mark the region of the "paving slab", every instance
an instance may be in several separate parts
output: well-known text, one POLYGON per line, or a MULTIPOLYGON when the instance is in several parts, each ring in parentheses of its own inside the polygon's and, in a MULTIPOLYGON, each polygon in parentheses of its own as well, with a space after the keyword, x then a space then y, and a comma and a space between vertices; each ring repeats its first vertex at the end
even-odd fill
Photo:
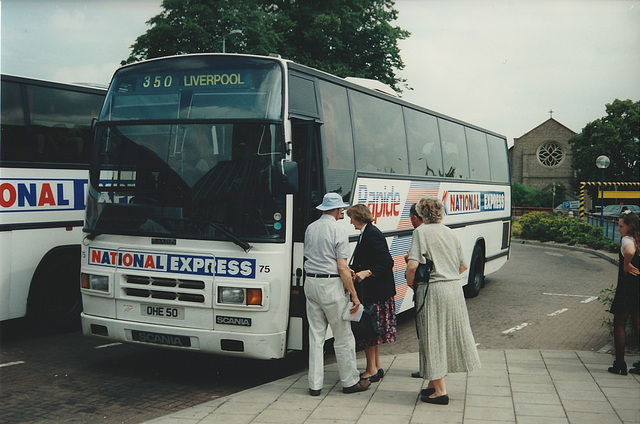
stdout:
MULTIPOLYGON (((419 391, 428 382, 409 377, 418 365, 418 353, 383 356, 386 377, 371 386, 369 390, 354 394, 343 394, 339 381, 336 363, 325 366, 325 383, 320 397, 309 396, 307 376, 304 372, 152 420, 148 424, 207 424, 211 423, 240 424, 408 424, 457 423, 461 424, 506 423, 585 424, 640 423, 640 378, 634 375, 622 376, 613 375, 605 371, 611 362, 611 354, 578 351, 502 350, 479 350, 483 368, 472 372, 447 375, 446 382, 451 402, 447 405, 432 405, 420 401, 419 391)), ((638 360, 637 355, 627 358, 631 363, 638 360)))

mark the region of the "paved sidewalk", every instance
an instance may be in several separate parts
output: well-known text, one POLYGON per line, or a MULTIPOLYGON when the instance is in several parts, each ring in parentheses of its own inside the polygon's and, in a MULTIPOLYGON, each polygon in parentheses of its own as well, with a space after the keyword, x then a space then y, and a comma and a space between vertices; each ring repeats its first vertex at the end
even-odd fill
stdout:
MULTIPOLYGON (((309 396, 306 372, 295 375, 153 420, 148 424, 219 423, 229 424, 266 423, 344 424, 351 423, 371 424, 484 423, 540 423, 549 424, 562 423, 597 424, 620 423, 640 423, 640 375, 617 376, 606 372, 614 358, 610 355, 581 351, 516 350, 479 350, 483 369, 468 373, 447 375, 446 383, 451 402, 446 406, 426 404, 420 401, 418 394, 424 383, 421 379, 410 378, 410 374, 418 368, 418 353, 385 356, 381 358, 386 371, 384 379, 377 383, 373 383, 368 391, 347 395, 342 393, 335 364, 325 366, 325 385, 319 398, 309 396)), ((638 360, 638 356, 626 357, 628 365, 638 360)), ((364 359, 359 359, 360 370, 364 368, 364 359)))

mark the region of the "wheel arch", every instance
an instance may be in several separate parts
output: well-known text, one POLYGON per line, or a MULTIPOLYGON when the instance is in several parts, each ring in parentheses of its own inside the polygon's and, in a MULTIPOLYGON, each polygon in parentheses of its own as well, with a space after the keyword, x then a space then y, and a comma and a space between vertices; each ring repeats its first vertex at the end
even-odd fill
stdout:
POLYGON ((80 300, 80 264, 81 246, 78 244, 57 246, 45 253, 37 266, 30 283, 29 292, 27 299, 27 317, 37 315, 39 311, 34 310, 39 301, 46 287, 42 286, 47 282, 47 276, 64 274, 71 275, 77 274, 77 279, 75 287, 70 282, 68 287, 58 287, 54 290, 59 290, 64 293, 64 290, 71 290, 76 297, 80 300), (71 269, 60 269, 60 267, 66 265, 71 269))
POLYGON ((480 237, 475 241, 469 262, 469 266, 467 282, 464 287, 464 290, 466 297, 476 297, 479 293, 480 289, 484 287, 484 273, 486 261, 486 243, 484 238, 480 237), (481 262, 480 267, 481 268, 477 269, 478 266, 476 258, 477 254, 481 262), (482 270, 481 275, 478 275, 478 270, 482 270))

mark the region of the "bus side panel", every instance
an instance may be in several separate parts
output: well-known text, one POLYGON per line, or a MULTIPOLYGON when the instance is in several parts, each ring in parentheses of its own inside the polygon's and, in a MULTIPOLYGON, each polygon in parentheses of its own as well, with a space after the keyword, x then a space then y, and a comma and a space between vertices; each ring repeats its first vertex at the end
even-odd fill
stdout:
POLYGON ((0 237, 2 248, 1 271, 2 281, 0 285, 0 320, 19 318, 26 316, 27 310, 27 302, 35 272, 49 252, 60 246, 80 245, 81 229, 77 227, 70 231, 64 228, 55 228, 36 230, 22 230, 2 232, 0 237), (52 240, 56 243, 46 243, 45 240, 52 240), (13 246, 6 250, 5 246, 13 246))
MULTIPOLYGON (((12 291, 11 282, 11 275, 12 269, 11 265, 12 259, 11 251, 12 241, 12 231, 6 231, 4 232, 0 232, 0 255, 0 321, 23 316, 26 311, 26 296, 23 301, 24 305, 22 315, 13 316, 16 312, 10 310, 11 308, 11 295, 12 291)), ((19 303, 23 303, 21 299, 19 303)))
MULTIPOLYGON (((504 221, 510 219, 510 186, 494 184, 478 184, 459 181, 391 179, 387 176, 374 178, 358 176, 355 186, 353 204, 361 203, 368 206, 374 218, 373 223, 384 233, 402 233, 386 237, 391 255, 394 261, 394 275, 396 286, 396 312, 400 313, 413 307, 413 291, 408 288, 405 277, 406 265, 404 258, 411 246, 413 228, 409 216, 410 206, 425 196, 435 197, 443 201, 445 212, 443 223, 453 229, 462 246, 466 261, 470 262, 475 244, 481 243, 485 251, 485 258, 495 259, 488 261, 485 267, 485 275, 498 269, 506 262, 508 249, 503 248, 504 221)), ((339 221, 354 241, 358 233, 350 224, 348 219, 344 219, 339 221)), ((465 285, 468 279, 468 270, 460 276, 465 285)))
POLYGON ((47 253, 61 246, 80 245, 82 238, 81 227, 84 213, 87 181, 87 170, 74 170, 31 168, 3 168, 0 182, 2 201, 0 212, 2 263, 0 288, 1 296, 0 320, 25 317, 27 310, 27 301, 35 272, 47 253))

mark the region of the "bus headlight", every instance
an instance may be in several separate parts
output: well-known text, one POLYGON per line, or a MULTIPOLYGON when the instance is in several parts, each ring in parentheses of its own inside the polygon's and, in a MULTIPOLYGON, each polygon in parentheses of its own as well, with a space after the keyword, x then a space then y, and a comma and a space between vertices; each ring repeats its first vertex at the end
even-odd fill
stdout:
POLYGON ((108 276, 97 275, 81 273, 81 287, 85 289, 107 292, 109 291, 109 280, 108 276))
POLYGON ((218 303, 225 304, 245 305, 262 306, 262 289, 256 288, 250 288, 228 287, 218 286, 218 303))

